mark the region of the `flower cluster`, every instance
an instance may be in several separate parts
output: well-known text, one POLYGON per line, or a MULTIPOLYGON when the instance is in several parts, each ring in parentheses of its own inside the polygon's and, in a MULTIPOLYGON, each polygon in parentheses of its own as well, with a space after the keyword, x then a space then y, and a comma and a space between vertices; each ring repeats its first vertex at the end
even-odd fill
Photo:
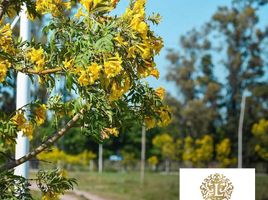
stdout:
POLYGON ((31 140, 33 136, 34 126, 36 124, 40 126, 41 125, 45 122, 46 116, 46 107, 43 103, 42 105, 40 105, 34 109, 34 119, 30 120, 27 120, 25 116, 25 113, 21 110, 20 110, 12 117, 11 121, 17 126, 18 130, 22 131, 24 135, 29 137, 31 140))
POLYGON ((102 67, 97 64, 98 63, 93 63, 89 66, 88 66, 86 70, 81 71, 80 77, 78 79, 79 84, 83 86, 86 86, 94 84, 97 79, 99 79, 99 75, 102 68, 102 67))
POLYGON ((254 124, 252 128, 252 132, 253 134, 256 138, 258 142, 255 146, 255 150, 260 157, 265 160, 268 160, 268 147, 267 149, 268 141, 268 120, 264 119, 261 119, 259 122, 254 124))
MULTIPOLYGON (((15 53, 15 49, 13 44, 11 26, 10 28, 10 24, 5 24, 0 30, 0 51, 8 54, 12 55, 15 53)), ((9 60, 4 58, 0 56, 0 83, 4 81, 6 77, 8 71, 11 66, 11 64, 9 60)))
POLYGON ((36 0, 36 11, 42 13, 40 14, 45 14, 49 13, 53 15, 51 16, 57 17, 63 15, 63 11, 67 9, 67 10, 71 8, 71 2, 65 2, 62 0, 36 0))
POLYGON ((36 72, 37 71, 42 71, 44 69, 45 65, 45 55, 44 51, 41 46, 39 49, 32 48, 28 51, 27 56, 27 57, 31 62, 31 63, 35 65, 36 72))

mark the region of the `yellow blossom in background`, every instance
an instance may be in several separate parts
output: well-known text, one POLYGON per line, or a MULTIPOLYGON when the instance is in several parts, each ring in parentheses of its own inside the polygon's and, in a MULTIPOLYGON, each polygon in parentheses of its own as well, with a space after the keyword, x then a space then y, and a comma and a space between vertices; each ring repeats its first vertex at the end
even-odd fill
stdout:
POLYGON ((34 111, 36 123, 39 125, 41 125, 45 122, 46 116, 46 106, 47 105, 43 104, 41 105, 35 109, 35 113, 34 111))
POLYGON ((201 138, 196 140, 195 143, 196 147, 195 152, 193 158, 193 162, 197 163, 197 162, 201 163, 202 162, 210 162, 213 157, 214 145, 212 136, 208 135, 206 135, 201 138))
POLYGON ((237 160, 235 159, 237 158, 230 158, 231 150, 231 142, 229 138, 225 138, 216 145, 216 158, 220 163, 220 167, 226 167, 235 164, 237 160))
POLYGON ((80 77, 78 79, 79 84, 85 86, 91 85, 94 84, 97 79, 99 79, 100 72, 102 68, 101 66, 96 63, 92 63, 87 69, 82 71, 80 77))
POLYGON ((63 11, 68 10, 71 8, 71 2, 66 2, 62 0, 36 0, 36 11, 42 14, 48 14, 48 13, 52 14, 53 17, 57 17, 63 15, 63 11))
POLYGON ((31 48, 27 54, 27 58, 34 64, 36 65, 35 68, 38 71, 42 71, 44 69, 45 65, 45 56, 44 51, 41 46, 39 49, 31 48))
POLYGON ((122 70, 123 69, 121 65, 122 65, 122 59, 119 55, 118 52, 115 57, 112 57, 107 60, 109 61, 105 61, 104 64, 104 72, 107 77, 108 78, 112 78, 118 75, 122 70))
POLYGON ((255 136, 260 137, 263 135, 267 134, 268 132, 268 120, 263 119, 262 118, 259 122, 254 124, 252 128, 252 132, 255 136))
POLYGON ((158 156, 150 156, 152 157, 148 158, 148 163, 153 166, 156 166, 159 162, 159 161, 157 157, 158 156))
POLYGON ((268 148, 267 150, 268 142, 268 120, 264 119, 261 119, 261 120, 253 125, 252 129, 252 133, 255 137, 256 138, 258 143, 255 146, 255 150, 258 155, 263 159, 268 161, 268 148))
POLYGON ((193 142, 194 142, 192 138, 193 137, 187 136, 184 140, 184 151, 183 149, 182 159, 185 161, 192 161, 192 159, 194 155, 194 151, 193 142))
POLYGON ((157 96, 162 100, 164 99, 165 91, 166 90, 162 87, 160 87, 155 90, 157 96))

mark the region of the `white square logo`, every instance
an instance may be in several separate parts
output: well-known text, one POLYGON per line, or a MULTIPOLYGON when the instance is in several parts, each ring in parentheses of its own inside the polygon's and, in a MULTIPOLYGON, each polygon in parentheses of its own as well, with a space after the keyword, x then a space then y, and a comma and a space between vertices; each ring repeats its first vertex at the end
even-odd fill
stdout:
POLYGON ((255 200, 255 169, 211 169, 180 169, 180 200, 242 200, 255 200))

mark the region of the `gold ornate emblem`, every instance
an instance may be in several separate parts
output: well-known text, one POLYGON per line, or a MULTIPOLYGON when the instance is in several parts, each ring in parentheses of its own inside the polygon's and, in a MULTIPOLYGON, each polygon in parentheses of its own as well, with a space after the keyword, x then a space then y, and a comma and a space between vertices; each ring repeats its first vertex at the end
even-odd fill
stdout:
POLYGON ((234 187, 231 181, 223 175, 221 174, 215 173, 217 174, 212 174, 210 175, 203 181, 201 186, 200 187, 201 192, 204 200, 230 200, 234 187))

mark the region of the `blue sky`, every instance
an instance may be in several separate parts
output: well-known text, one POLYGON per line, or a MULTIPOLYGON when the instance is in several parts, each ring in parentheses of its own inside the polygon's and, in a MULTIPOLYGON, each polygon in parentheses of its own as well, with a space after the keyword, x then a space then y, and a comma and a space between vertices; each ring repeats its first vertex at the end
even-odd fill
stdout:
MULTIPOLYGON (((152 78, 147 79, 153 87, 163 86, 169 92, 176 97, 178 93, 175 87, 172 83, 165 81, 165 75, 167 71, 168 62, 165 58, 167 52, 166 48, 177 48, 178 50, 179 37, 184 34, 188 31, 195 27, 197 28, 201 26, 210 19, 213 14, 217 9, 218 6, 223 6, 225 5, 230 6, 232 1, 230 0, 147 0, 147 13, 149 14, 153 12, 160 13, 162 17, 162 23, 158 26, 152 27, 155 32, 164 39, 165 48, 163 48, 160 54, 156 59, 156 63, 161 75, 159 80, 152 78)), ((123 13, 128 4, 129 0, 121 0, 121 1, 117 8, 117 13, 123 13)), ((266 23, 268 20, 268 10, 266 5, 266 8, 262 10, 261 15, 262 17, 266 18, 266 23)))

